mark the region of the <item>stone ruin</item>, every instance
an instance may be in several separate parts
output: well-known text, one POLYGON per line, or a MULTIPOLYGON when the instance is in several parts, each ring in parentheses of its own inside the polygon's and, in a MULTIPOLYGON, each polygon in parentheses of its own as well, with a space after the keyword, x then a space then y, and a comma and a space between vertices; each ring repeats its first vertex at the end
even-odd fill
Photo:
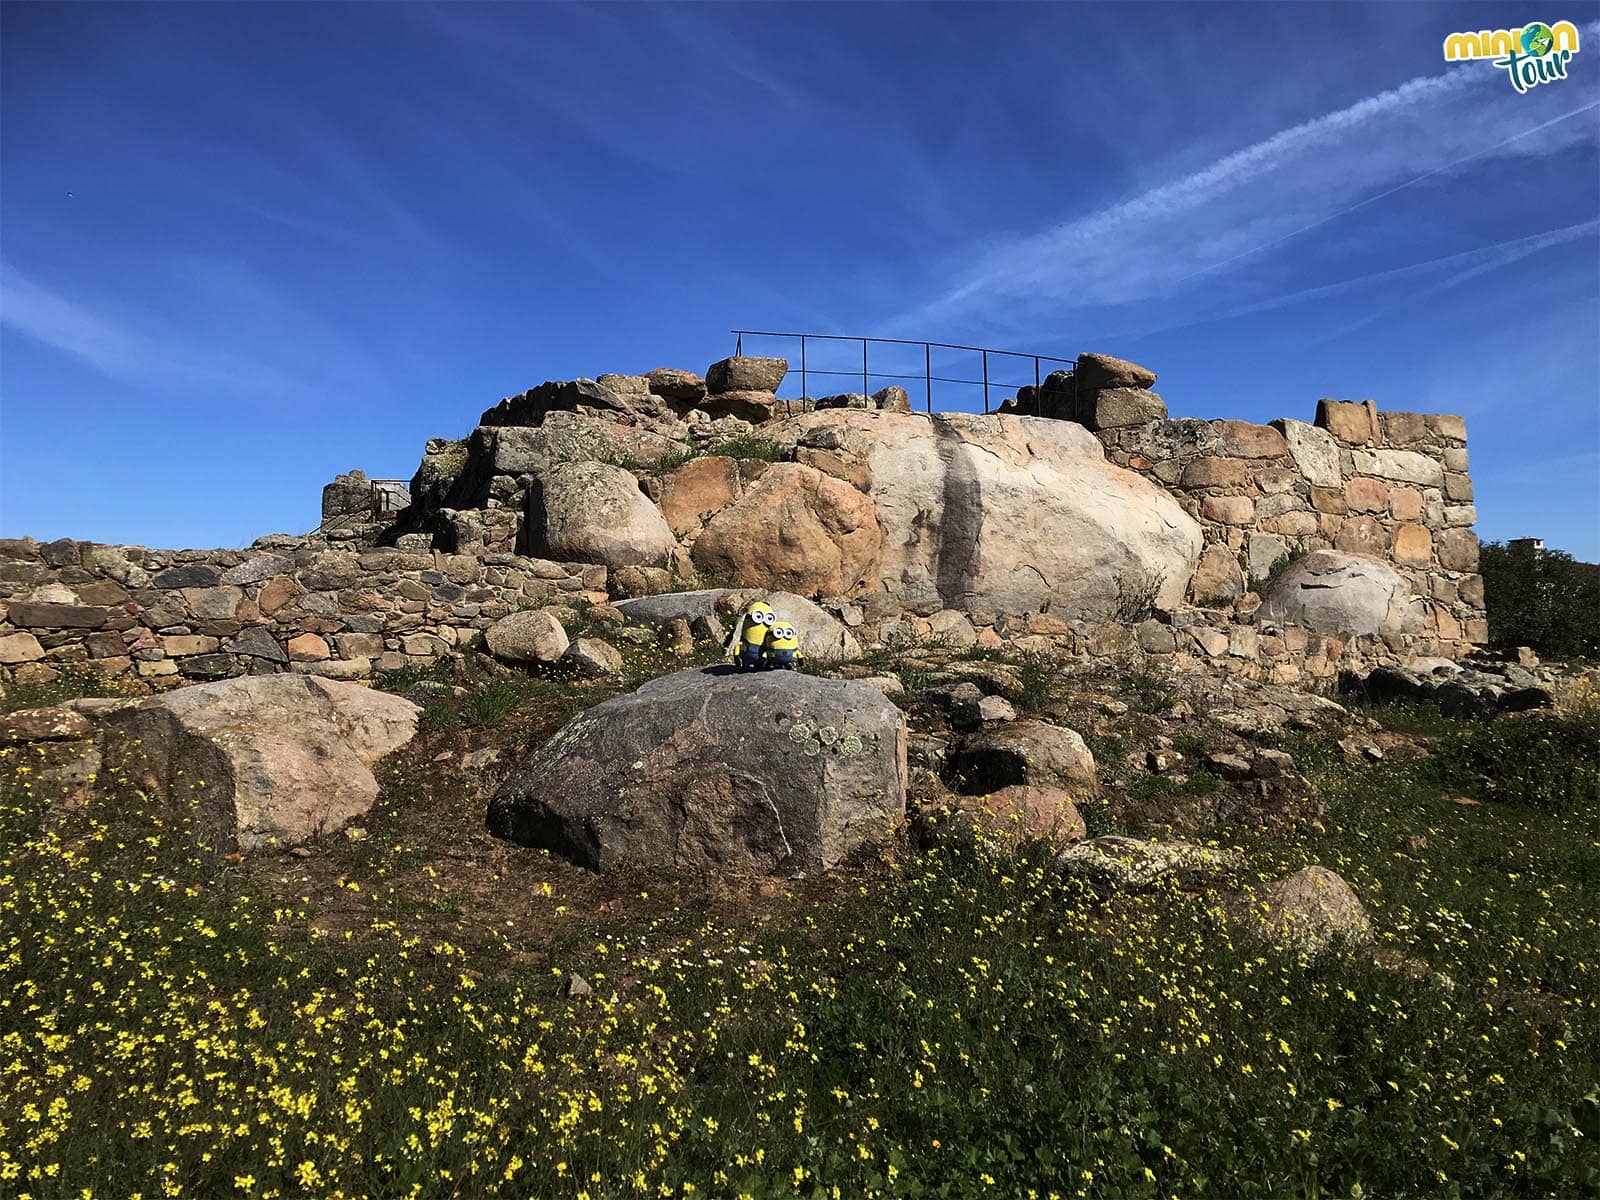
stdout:
POLYGON ((680 369, 547 383, 488 408, 466 438, 429 440, 401 511, 387 514, 359 471, 328 485, 319 533, 262 537, 248 550, 170 551, 74 541, 0 540, 0 678, 45 679, 73 662, 161 683, 293 670, 353 680, 483 643, 485 632, 516 610, 543 603, 614 600, 701 587, 779 589, 817 600, 867 644, 929 634, 951 642, 1099 657, 1132 653, 1284 683, 1318 684, 1345 667, 1461 656, 1487 637, 1463 419, 1457 416, 1381 411, 1371 402, 1320 401, 1313 422, 1171 419, 1146 367, 1085 353, 1075 367, 1007 400, 995 415, 912 413, 905 391, 779 399, 786 361, 738 356, 712 365, 703 377, 680 369))

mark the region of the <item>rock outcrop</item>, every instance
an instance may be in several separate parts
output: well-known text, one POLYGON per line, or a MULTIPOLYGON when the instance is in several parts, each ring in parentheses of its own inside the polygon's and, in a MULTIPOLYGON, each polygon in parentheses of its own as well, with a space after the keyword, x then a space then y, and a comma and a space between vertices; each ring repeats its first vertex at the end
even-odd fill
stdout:
POLYGON ((828 444, 864 458, 871 470, 870 494, 883 529, 882 583, 902 606, 926 613, 954 607, 1017 614, 1047 608, 1073 615, 1109 615, 1128 592, 1152 583, 1157 603, 1175 607, 1181 600, 1201 550, 1200 528, 1167 494, 1133 472, 1107 464, 1101 445, 1086 429, 1072 423, 1014 416, 951 414, 930 417, 844 409, 806 414, 773 424, 765 435, 782 445, 828 444))
POLYGON ((369 810, 379 794, 372 768, 382 757, 405 745, 415 733, 419 707, 405 699, 355 684, 301 675, 283 674, 230 679, 185 687, 107 715, 104 748, 106 766, 183 811, 192 803, 198 847, 210 854, 294 844, 337 830, 369 810))
POLYGON ((683 671, 651 681, 632 694, 614 698, 577 716, 519 766, 489 803, 489 831, 524 845, 547 848, 591 868, 643 867, 785 876, 832 867, 860 845, 889 835, 904 813, 906 780, 906 729, 904 715, 879 692, 863 684, 783 672, 745 674, 716 668, 683 671))

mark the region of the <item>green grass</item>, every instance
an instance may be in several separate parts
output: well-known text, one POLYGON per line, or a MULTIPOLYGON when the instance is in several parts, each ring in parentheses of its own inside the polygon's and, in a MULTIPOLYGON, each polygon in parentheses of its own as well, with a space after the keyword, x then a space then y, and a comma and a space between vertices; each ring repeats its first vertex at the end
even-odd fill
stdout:
MULTIPOLYGON (((1561 802, 1459 804, 1431 759, 1364 767, 1308 753, 1301 764, 1328 805, 1327 835, 1236 833, 1260 879, 1318 861, 1344 875, 1371 910, 1379 950, 1308 957, 1256 943, 1218 895, 1165 892, 1102 901, 1059 873, 1039 846, 1008 856, 959 849, 852 867, 831 887, 734 903, 650 906, 655 883, 627 883, 626 912, 596 915, 585 875, 512 850, 464 876, 466 844, 441 861, 430 888, 396 887, 410 809, 397 806, 312 883, 266 890, 293 859, 204 866, 186 855, 182 814, 154 811, 122 781, 105 780, 111 802, 60 813, 8 750, 11 782, 0 796, 0 1098, 0 1189, 19 1196, 422 1196, 1084 1196, 1093 1200, 1580 1197, 1600 1191, 1600 957, 1600 804, 1581 788, 1561 802), (567 973, 581 973, 595 994, 568 1000, 567 973)), ((1549 752, 1538 740, 1508 742, 1511 757, 1549 752)))
POLYGON ((64 664, 54 679, 47 681, 6 683, 0 695, 0 713, 58 705, 74 699, 101 697, 129 697, 136 693, 127 680, 107 677, 90 664, 64 664))

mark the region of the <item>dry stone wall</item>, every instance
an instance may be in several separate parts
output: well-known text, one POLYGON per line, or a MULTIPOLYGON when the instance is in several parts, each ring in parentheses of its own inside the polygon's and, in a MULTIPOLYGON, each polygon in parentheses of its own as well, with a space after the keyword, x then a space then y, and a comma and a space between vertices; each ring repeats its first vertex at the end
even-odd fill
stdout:
POLYGON ((606 598, 606 567, 532 559, 499 552, 478 556, 425 551, 335 549, 323 540, 274 537, 249 550, 159 550, 63 540, 41 545, 29 539, 0 540, 0 678, 46 681, 67 666, 91 667, 107 676, 140 678, 155 685, 289 671, 352 680, 422 662, 481 642, 484 630, 519 608, 554 601, 606 598))
POLYGON ((1421 653, 1454 656, 1488 640, 1463 418, 1453 415, 1379 411, 1373 403, 1322 400, 1313 423, 1280 418, 1265 426, 1240 421, 1185 418, 1098 429, 1110 459, 1161 482, 1201 525, 1208 545, 1191 586, 1191 600, 1202 605, 1231 604, 1293 558, 1314 550, 1334 550, 1387 562, 1409 584, 1415 613, 1403 641, 1421 653))

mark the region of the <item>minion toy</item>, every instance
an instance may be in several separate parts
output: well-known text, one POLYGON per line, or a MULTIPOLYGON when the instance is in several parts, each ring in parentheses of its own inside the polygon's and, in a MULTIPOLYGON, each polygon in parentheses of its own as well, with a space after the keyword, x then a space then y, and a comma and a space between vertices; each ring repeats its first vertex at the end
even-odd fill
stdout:
POLYGON ((744 614, 735 651, 735 663, 740 669, 755 670, 763 667, 763 651, 769 639, 769 632, 778 620, 775 611, 766 603, 758 601, 751 604, 744 614))
POLYGON ((763 658, 763 665, 770 669, 794 670, 801 664, 802 656, 796 628, 790 623, 779 621, 771 629, 767 636, 763 658))

